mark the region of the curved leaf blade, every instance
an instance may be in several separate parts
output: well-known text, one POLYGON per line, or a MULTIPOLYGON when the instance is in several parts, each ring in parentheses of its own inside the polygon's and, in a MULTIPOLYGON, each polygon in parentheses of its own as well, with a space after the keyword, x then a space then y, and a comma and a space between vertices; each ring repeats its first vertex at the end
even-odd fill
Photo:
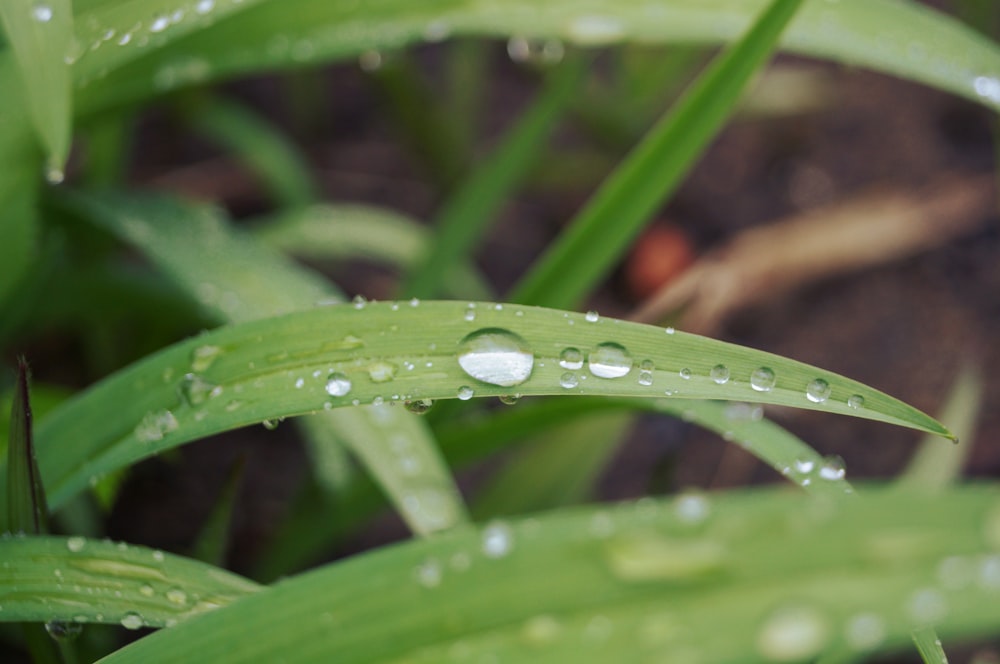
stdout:
POLYGON ((785 358, 715 340, 645 325, 547 309, 483 303, 413 302, 329 306, 220 328, 167 348, 105 379, 42 420, 36 430, 40 468, 54 508, 96 476, 166 449, 217 432, 266 420, 353 405, 474 396, 573 394, 662 398, 666 393, 679 398, 735 400, 797 407, 863 417, 948 436, 950 432, 926 414, 861 383, 785 358), (461 343, 471 332, 500 329, 517 334, 531 350, 531 375, 520 385, 503 387, 476 380, 458 364, 461 343), (604 368, 569 370, 559 365, 561 353, 570 346, 590 355, 592 368, 607 343, 619 344, 630 356, 626 376, 602 379, 604 368), (811 400, 807 395, 808 385, 823 380, 823 400, 811 400), (751 385, 766 370, 774 385, 762 392, 751 385), (725 366, 729 377, 720 385, 718 366, 725 366), (78 431, 90 434, 81 441, 78 431))

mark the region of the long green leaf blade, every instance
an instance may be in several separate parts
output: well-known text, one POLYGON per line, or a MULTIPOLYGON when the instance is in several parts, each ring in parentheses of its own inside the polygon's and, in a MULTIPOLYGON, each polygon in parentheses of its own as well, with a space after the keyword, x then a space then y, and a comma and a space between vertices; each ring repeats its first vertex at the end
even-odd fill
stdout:
POLYGON ((491 656, 500 661, 600 662, 648 660, 718 662, 810 661, 830 650, 843 649, 856 656, 906 645, 914 625, 930 619, 943 637, 992 634, 999 624, 995 514, 999 498, 995 488, 969 487, 939 496, 870 491, 866 499, 832 505, 808 501, 784 491, 750 491, 710 497, 681 496, 672 502, 646 500, 618 507, 600 506, 487 525, 479 531, 466 528, 362 556, 276 584, 267 592, 149 637, 109 656, 105 662, 208 661, 230 663, 282 658, 289 662, 434 662, 491 656), (939 573, 943 567, 964 566, 971 580, 957 587, 939 573))
POLYGON ((546 309, 479 303, 474 309, 461 302, 410 302, 328 306, 220 328, 172 346, 117 373, 73 399, 39 423, 37 435, 39 462, 53 508, 96 476, 166 449, 213 433, 266 420, 359 404, 478 396, 576 394, 662 398, 666 393, 679 398, 736 400, 806 408, 888 422, 948 436, 947 430, 927 415, 861 383, 786 358, 718 341, 651 326, 546 309), (470 375, 457 361, 471 332, 509 331, 526 350, 513 355, 474 357, 470 375), (531 373, 518 385, 498 385, 475 379, 473 373, 495 381, 523 377, 526 366, 531 373), (571 348, 574 370, 559 366, 571 348), (82 428, 90 433, 83 441, 77 434, 82 428))
POLYGON ((48 509, 40 473, 38 468, 33 440, 31 407, 29 393, 29 368, 24 358, 19 358, 13 399, 11 404, 10 427, 7 450, 7 483, 6 506, 8 518, 8 529, 14 533, 43 534, 48 533, 48 509))
MULTIPOLYGON (((32 123, 48 158, 47 177, 54 182, 63 180, 63 168, 70 149, 72 118, 72 104, 69 66, 66 60, 73 33, 73 18, 70 0, 6 0, 0 4, 0 22, 19 66, 19 71, 32 123)), ((5 103, 16 103, 15 91, 9 89, 4 92, 5 103)))
POLYGON ((680 184, 683 178, 731 113, 751 76, 766 63, 784 29, 801 4, 801 0, 775 0, 742 39, 715 59, 678 102, 651 130, 602 185, 566 230, 515 287, 510 300, 553 307, 574 307, 606 275, 658 208, 680 184))
POLYGON ((74 537, 10 537, 0 539, 0 592, 0 621, 47 621, 120 623, 129 628, 171 626, 191 617, 229 604, 262 590, 261 586, 227 571, 189 559, 138 546, 74 537))
MULTIPOLYGON (((311 63, 355 57, 364 51, 395 48, 447 34, 554 38, 585 45, 604 44, 620 41, 720 44, 737 38, 766 4, 764 0, 629 0, 594 0, 583 7, 573 0, 510 0, 497 5, 466 0, 438 0, 413 4, 407 0, 386 0, 358 5, 347 3, 318 3, 308 0, 263 3, 155 51, 132 50, 127 56, 135 61, 84 87, 79 102, 87 108, 145 98, 164 89, 263 69, 292 68, 311 63)), ((995 108, 1000 106, 996 72, 1000 70, 1000 53, 994 43, 957 21, 920 4, 895 0, 832 3, 825 0, 810 0, 782 38, 782 49, 874 69, 943 89, 995 108)), ((77 74, 88 79, 101 68, 123 61, 96 62, 77 74)), ((78 25, 85 24, 86 15, 78 17, 78 25)))

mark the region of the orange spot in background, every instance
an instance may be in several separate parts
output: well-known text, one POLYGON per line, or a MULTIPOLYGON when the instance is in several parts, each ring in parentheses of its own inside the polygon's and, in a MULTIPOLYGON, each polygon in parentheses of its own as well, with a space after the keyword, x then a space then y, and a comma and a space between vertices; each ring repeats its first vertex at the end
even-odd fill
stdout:
POLYGON ((688 268, 695 260, 695 253, 687 234, 677 226, 666 224, 658 224, 647 229, 638 239, 625 266, 625 275, 628 287, 632 295, 639 300, 645 299, 676 278, 688 268))

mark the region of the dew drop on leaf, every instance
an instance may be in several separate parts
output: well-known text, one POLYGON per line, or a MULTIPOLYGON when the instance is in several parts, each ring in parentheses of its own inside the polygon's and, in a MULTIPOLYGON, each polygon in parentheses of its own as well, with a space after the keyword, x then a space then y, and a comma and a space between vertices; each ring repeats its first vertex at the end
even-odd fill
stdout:
POLYGON ((457 395, 458 400, 466 401, 472 399, 474 395, 474 391, 471 387, 467 386, 461 386, 458 390, 457 395))
POLYGON ((458 360, 460 366, 471 378, 493 385, 507 387, 522 384, 530 377, 534 363, 534 356, 523 339, 512 332, 498 328, 485 328, 469 334, 460 342, 458 360))
POLYGON ((37 3, 32 6, 31 14, 34 20, 41 23, 48 23, 53 17, 53 11, 51 7, 44 3, 37 3))
POLYGON ((588 369, 595 377, 610 379, 623 377, 631 371, 632 365, 632 359, 625 347, 613 342, 605 342, 597 345, 588 357, 588 369))
POLYGON ((765 621, 758 636, 757 643, 758 652, 767 659, 774 662, 786 662, 806 660, 815 656, 823 649, 830 636, 830 628, 826 619, 817 609, 807 606, 789 606, 780 608, 772 612, 765 621))
POLYGON ((191 360, 191 367, 194 372, 199 372, 204 371, 211 367, 222 351, 220 347, 212 345, 204 345, 196 348, 192 351, 191 360))
POLYGON ((394 379, 397 371, 397 366, 391 362, 379 361, 373 363, 368 366, 368 373, 371 380, 376 383, 381 383, 388 382, 394 379))
POLYGON ((513 549, 513 534, 510 528, 506 523, 500 522, 492 522, 483 529, 481 537, 482 552, 489 558, 501 558, 507 555, 513 549))
POLYGON ((725 365, 719 364, 710 369, 710 378, 716 383, 721 385, 727 383, 730 378, 730 370, 725 365))
POLYGON ((846 473, 846 469, 844 461, 840 456, 832 455, 824 458, 819 468, 818 472, 820 478, 832 481, 844 479, 846 473))
POLYGON ((196 406, 204 403, 213 393, 217 386, 194 373, 187 373, 181 380, 178 388, 181 398, 190 406, 196 406))
POLYGON ((593 323, 597 323, 600 317, 597 311, 592 310, 585 313, 585 321, 593 323))
POLYGON ((414 577, 420 585, 426 588, 433 588, 439 586, 442 580, 442 570, 441 566, 436 560, 428 559, 418 565, 414 570, 414 577))
POLYGON ((679 372, 679 377, 685 380, 690 380, 693 374, 690 368, 682 368, 679 372))
POLYGON ((403 403, 406 410, 415 414, 422 415, 428 412, 432 407, 434 402, 430 399, 416 399, 412 400, 407 400, 403 403))
POLYGON ((823 379, 817 378, 810 382, 806 389, 806 395, 808 400, 815 403, 823 403, 828 399, 831 393, 831 388, 828 382, 823 379))
POLYGON ((83 626, 80 622, 66 621, 49 621, 45 623, 45 629, 51 638, 58 642, 69 642, 75 640, 82 632, 83 626))
POLYGON ((775 385, 776 379, 774 371, 767 367, 760 367, 751 372, 750 383, 752 388, 757 391, 764 392, 771 391, 775 385))
POLYGON ((860 395, 855 394, 849 397, 847 401, 848 407, 855 409, 859 409, 863 407, 865 399, 860 395))
POLYGON ((126 612, 120 620, 120 624, 126 629, 131 630, 137 630, 144 626, 144 622, 141 616, 135 612, 126 612))
POLYGON ((567 347, 561 351, 559 361, 560 367, 570 370, 577 370, 583 367, 584 359, 583 353, 578 349, 574 347, 567 347))
POLYGON ((520 394, 513 394, 502 395, 498 397, 500 402, 506 405, 516 405, 520 399, 520 394))
POLYGON ((334 372, 329 375, 325 386, 325 390, 330 396, 339 397, 347 395, 350 391, 352 386, 351 380, 344 374, 340 372, 334 372))
POLYGON ((70 552, 77 553, 83 550, 86 545, 86 538, 79 536, 71 536, 66 541, 67 548, 70 552))
POLYGON ((566 389, 572 389, 577 387, 579 382, 577 375, 572 372, 564 372, 560 378, 560 386, 566 389))

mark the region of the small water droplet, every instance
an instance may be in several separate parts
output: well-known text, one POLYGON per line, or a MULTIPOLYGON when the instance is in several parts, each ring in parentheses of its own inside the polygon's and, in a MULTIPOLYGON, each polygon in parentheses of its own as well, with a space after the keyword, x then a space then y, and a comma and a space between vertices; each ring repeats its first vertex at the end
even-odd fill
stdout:
POLYGON ((597 311, 589 310, 585 315, 585 319, 587 322, 596 323, 599 319, 599 315, 597 311))
POLYGON ((350 391, 352 386, 351 380, 344 374, 339 372, 329 374, 325 386, 325 390, 330 396, 339 397, 347 395, 350 391))
POLYGON ((172 588, 166 591, 166 597, 170 603, 182 606, 186 605, 188 599, 185 591, 180 588, 172 588))
POLYGON ((215 4, 215 0, 198 0, 195 6, 196 12, 200 14, 206 14, 210 12, 214 9, 215 4))
POLYGON ((638 384, 645 386, 649 386, 653 384, 654 380, 652 372, 647 370, 640 370, 637 380, 638 384))
POLYGON ((848 407, 855 409, 859 409, 863 407, 865 402, 864 397, 856 394, 849 397, 847 401, 848 407))
POLYGON ((678 520, 688 524, 695 524, 703 522, 709 516, 711 509, 710 503, 707 497, 702 493, 698 491, 686 491, 675 498, 673 502, 673 510, 678 520))
POLYGON ((857 651, 874 649, 881 645, 886 636, 886 627, 882 618, 872 613, 862 613, 850 617, 845 624, 844 631, 845 640, 850 648, 857 651))
POLYGON ((196 406, 204 403, 210 397, 217 386, 194 373, 189 373, 184 375, 178 388, 181 398, 190 406, 196 406))
POLYGON ((404 401, 404 407, 410 412, 418 415, 422 415, 428 412, 432 407, 434 402, 430 399, 415 399, 413 400, 408 400, 404 401))
POLYGON ((486 526, 483 530, 481 536, 482 551, 487 557, 496 559, 501 558, 509 554, 513 547, 513 534, 509 526, 503 522, 495 521, 486 526))
POLYGON ((261 425, 267 430, 273 430, 277 429, 280 424, 281 420, 277 418, 273 419, 266 419, 262 420, 261 425))
POLYGON ((569 37, 579 44, 590 46, 605 45, 621 39, 625 33, 625 29, 622 23, 616 18, 609 16, 588 15, 575 18, 567 25, 567 33, 569 37))
POLYGON ((767 392, 772 390, 776 382, 775 372, 767 367, 759 367, 752 372, 750 379, 751 386, 754 390, 762 392, 767 392))
POLYGON ((211 345, 204 345, 196 348, 192 351, 191 358, 191 367, 194 372, 201 372, 209 369, 216 360, 223 352, 219 346, 211 345))
POLYGON ((296 389, 300 389, 304 387, 305 382, 304 378, 300 377, 295 380, 294 386, 296 389))
POLYGON ((671 327, 668 327, 664 328, 665 333, 669 335, 674 335, 675 333, 675 328, 671 327))
POLYGON ((565 49, 562 43, 557 40, 551 39, 544 40, 540 39, 531 39, 519 36, 509 38, 507 45, 507 52, 511 60, 518 63, 541 65, 550 65, 561 61, 565 53, 565 49))
POLYGON ((144 622, 141 616, 135 612, 126 612, 120 620, 120 624, 126 629, 131 630, 137 630, 144 626, 144 622))
POLYGON ((139 441, 147 443, 161 440, 168 434, 178 428, 179 424, 175 416, 168 410, 147 413, 134 430, 134 434, 139 441))
POLYGON ((561 351, 559 361, 560 367, 571 370, 578 370, 583 367, 584 359, 584 355, 580 350, 574 347, 567 347, 561 351))
POLYGON ((530 377, 534 363, 534 356, 523 339, 512 332, 498 328, 486 328, 469 334, 460 342, 458 360, 460 367, 471 377, 488 384, 506 387, 522 384, 530 377))
POLYGON ((467 386, 461 386, 457 392, 457 396, 459 400, 466 401, 472 399, 474 395, 474 391, 471 387, 467 386))
POLYGON ((352 300, 352 304, 355 309, 358 310, 364 309, 368 302, 368 301, 362 294, 356 294, 352 300))
POLYGON ((716 383, 721 385, 727 383, 730 378, 730 370, 725 365, 719 364, 710 369, 710 378, 716 383))
POLYGON ((420 300, 419 299, 414 297, 409 302, 409 306, 414 308, 419 306, 420 302, 420 300))
POLYGON ((770 661, 779 662, 787 662, 804 660, 812 658, 822 650, 830 636, 830 627, 824 616, 817 609, 807 606, 789 606, 773 611, 765 621, 757 640, 758 652, 770 661))
POLYGON ((973 82, 973 86, 976 93, 980 96, 995 103, 1000 103, 1000 79, 989 76, 977 76, 973 82))
POLYGON ((149 27, 150 31, 154 33, 158 33, 163 31, 170 25, 170 19, 164 15, 156 15, 154 18, 149 27))
POLYGON ((53 17, 53 11, 51 7, 44 3, 35 3, 32 7, 32 16, 35 21, 42 23, 48 23, 53 17))
POLYGON ((831 388, 828 382, 823 379, 817 378, 810 382, 806 389, 806 395, 808 400, 815 403, 824 403, 830 396, 831 392, 831 388))
POLYGON ((447 38, 450 33, 450 29, 447 23, 440 20, 429 22, 425 27, 423 33, 424 38, 427 42, 434 43, 440 42, 447 38))
POLYGON ((831 481, 840 480, 844 478, 846 474, 846 469, 844 461, 839 455, 832 455, 824 458, 819 468, 819 477, 823 479, 831 481))
POLYGON ((381 68, 383 64, 383 58, 381 52, 374 50, 369 50, 360 54, 358 58, 358 62, 361 69, 366 72, 374 72, 381 68))
POLYGON ((572 389, 578 387, 579 381, 577 374, 570 372, 565 372, 560 377, 560 386, 566 389, 572 389))
POLYGON ((680 370, 678 374, 682 379, 686 380, 690 380, 693 374, 690 368, 685 367, 680 370))
POLYGON ((506 405, 516 405, 520 399, 520 394, 515 393, 515 394, 502 395, 498 397, 500 402, 506 405))
POLYGON ((45 629, 51 638, 58 642, 71 642, 81 635, 83 626, 80 622, 66 621, 49 621, 45 623, 45 629))
POLYGON ((147 584, 142 584, 139 590, 140 594, 145 597, 152 597, 155 593, 154 589, 151 585, 147 584))
POLYGON ((396 375, 397 367, 394 363, 382 361, 372 363, 368 367, 368 373, 371 380, 376 383, 381 383, 388 382, 394 379, 396 375))
POLYGON ((588 358, 588 369, 595 377, 610 379, 623 377, 631 371, 632 365, 632 359, 627 350, 622 345, 612 342, 605 342, 597 345, 588 358))
POLYGON ((476 313, 474 309, 470 308, 465 311, 464 316, 464 320, 471 322, 476 319, 476 313))
POLYGON ((414 577, 420 585, 426 588, 433 588, 439 586, 442 580, 442 570, 441 566, 436 560, 428 559, 417 566, 414 571, 414 577))

